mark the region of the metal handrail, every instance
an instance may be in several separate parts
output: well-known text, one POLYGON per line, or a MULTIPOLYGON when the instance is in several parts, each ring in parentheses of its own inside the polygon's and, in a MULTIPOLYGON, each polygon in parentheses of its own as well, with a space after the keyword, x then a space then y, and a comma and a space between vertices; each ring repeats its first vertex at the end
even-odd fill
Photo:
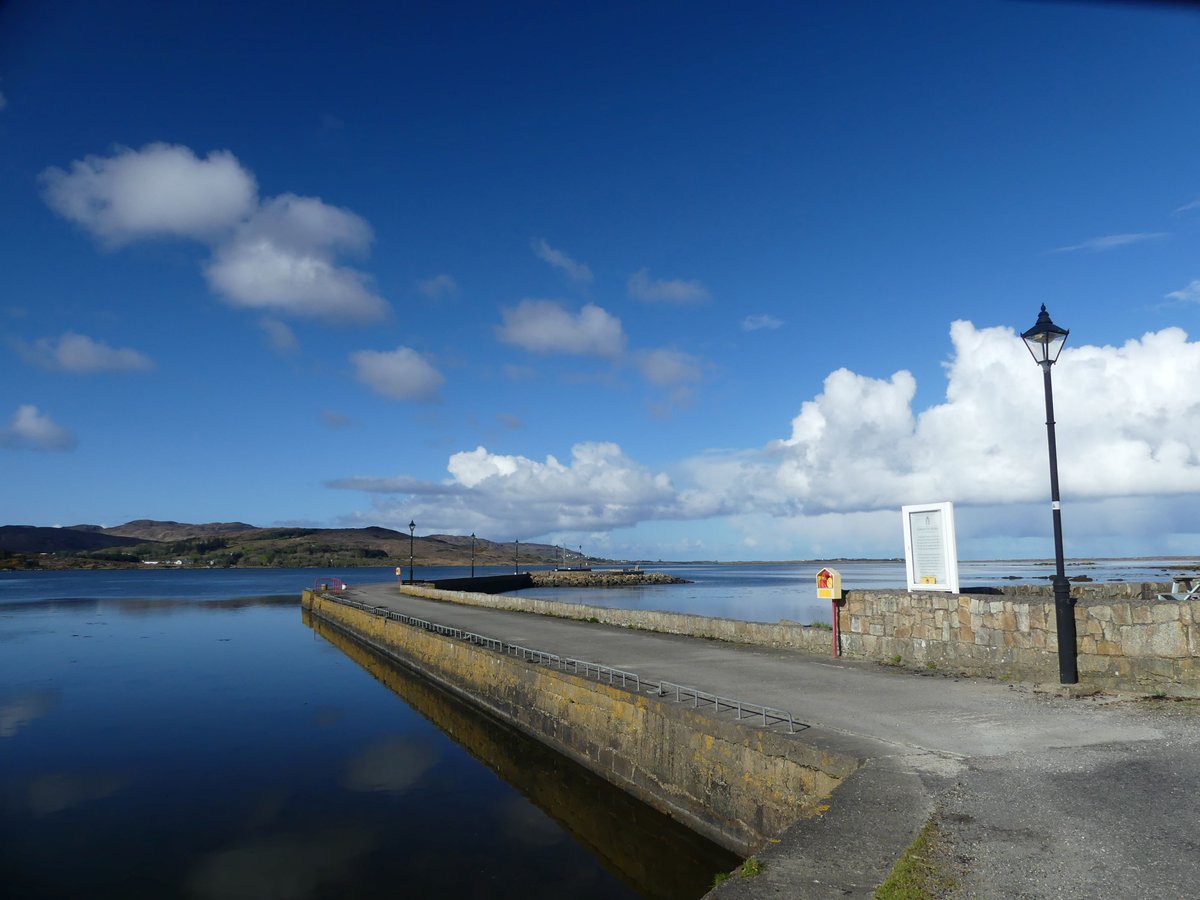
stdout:
POLYGON ((711 705, 714 712, 734 711, 737 720, 761 719, 762 728, 787 722, 788 734, 795 734, 797 722, 791 713, 785 710, 751 703, 735 698, 727 698, 690 687, 666 681, 645 682, 635 673, 595 663, 509 643, 504 641, 404 614, 385 606, 369 606, 349 597, 320 594, 323 598, 375 615, 539 664, 563 670, 571 669, 574 674, 615 685, 618 679, 622 687, 632 686, 633 691, 640 693, 644 690, 660 698, 673 696, 674 702, 684 702, 690 699, 694 708, 711 705))

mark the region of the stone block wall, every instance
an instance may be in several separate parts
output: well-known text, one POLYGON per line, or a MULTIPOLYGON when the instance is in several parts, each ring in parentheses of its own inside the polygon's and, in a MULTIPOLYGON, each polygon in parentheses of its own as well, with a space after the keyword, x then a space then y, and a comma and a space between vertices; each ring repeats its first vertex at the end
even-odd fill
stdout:
MULTIPOLYGON (((1049 587, 1021 586, 993 594, 951 594, 938 592, 846 591, 839 610, 843 655, 1032 681, 1058 681, 1058 648, 1053 598, 1049 587)), ((1200 601, 1175 602, 1156 599, 1170 585, 1118 583, 1073 586, 1078 643, 1078 665, 1081 681, 1104 689, 1187 697, 1200 696, 1200 601)))
POLYGON ((607 780, 727 848, 745 855, 802 817, 815 814, 834 788, 858 767, 858 759, 843 751, 813 745, 800 735, 790 735, 714 718, 688 705, 641 694, 521 660, 394 621, 305 591, 301 603, 312 615, 354 637, 581 764, 607 780))

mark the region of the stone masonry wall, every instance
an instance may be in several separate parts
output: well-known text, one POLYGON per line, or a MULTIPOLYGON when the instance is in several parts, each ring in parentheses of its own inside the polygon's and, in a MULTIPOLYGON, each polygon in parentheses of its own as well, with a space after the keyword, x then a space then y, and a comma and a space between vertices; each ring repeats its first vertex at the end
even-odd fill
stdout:
MULTIPOLYGON (((1015 585, 996 593, 955 595, 941 592, 909 592, 901 590, 846 591, 839 609, 842 656, 1027 681, 1057 682, 1058 670, 1054 604, 1049 586, 1015 585)), ((1200 600, 1181 603, 1157 600, 1171 585, 1148 583, 1073 584, 1081 682, 1107 690, 1200 698, 1200 600)), ((549 615, 688 636, 830 654, 833 640, 828 630, 786 621, 773 624, 679 613, 589 606, 565 602, 404 586, 402 592, 457 603, 549 615)))
POLYGON ((857 768, 858 760, 844 753, 814 746, 799 735, 788 735, 708 716, 686 704, 678 704, 530 663, 350 607, 305 590, 301 603, 311 614, 339 628, 580 763, 616 785, 730 849, 746 854, 802 817, 815 814, 836 785, 857 768))
MULTIPOLYGON (((1048 587, 1024 586, 997 594, 951 594, 938 592, 846 591, 839 612, 844 655, 1034 681, 1058 681, 1057 638, 1053 598, 1048 587)), ((1156 599, 1170 585, 1121 583, 1073 586, 1078 643, 1078 665, 1081 681, 1104 689, 1189 697, 1200 696, 1200 601, 1176 602, 1156 599)))

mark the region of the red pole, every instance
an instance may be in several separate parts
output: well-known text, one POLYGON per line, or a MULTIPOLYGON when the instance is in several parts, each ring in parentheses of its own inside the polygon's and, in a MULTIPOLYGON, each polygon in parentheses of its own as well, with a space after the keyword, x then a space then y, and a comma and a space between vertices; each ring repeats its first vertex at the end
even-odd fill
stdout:
POLYGON ((838 611, 838 604, 836 599, 831 600, 832 610, 832 638, 833 642, 832 653, 834 657, 840 656, 840 629, 838 611))

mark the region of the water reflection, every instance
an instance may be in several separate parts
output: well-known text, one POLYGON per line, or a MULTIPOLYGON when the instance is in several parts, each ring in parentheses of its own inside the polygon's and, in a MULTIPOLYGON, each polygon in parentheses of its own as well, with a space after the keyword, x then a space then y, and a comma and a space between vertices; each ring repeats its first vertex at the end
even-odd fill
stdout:
POLYGON ((59 704, 59 691, 52 689, 44 689, 25 692, 13 698, 0 703, 0 738, 11 738, 35 720, 50 713, 59 704))
MULTIPOLYGON (((714 874, 735 868, 739 858, 675 822, 563 756, 467 706, 304 611, 304 623, 361 666, 527 798, 501 797, 488 808, 478 808, 472 813, 513 839, 527 845, 549 847, 562 843, 564 827, 578 843, 590 849, 605 867, 645 898, 701 897, 711 886, 714 874)), ((412 747, 401 747, 402 752, 412 758, 412 747)))
POLYGON ((384 738, 371 743, 350 760, 343 782, 346 788, 353 791, 401 793, 419 782, 434 766, 442 756, 429 735, 399 735, 384 738))
POLYGON ((107 798, 125 788, 133 779, 128 775, 59 772, 34 778, 27 785, 27 809, 35 818, 62 812, 91 801, 107 798))
POLYGON ((320 895, 321 889, 349 881, 352 868, 376 848, 376 841, 368 830, 358 827, 339 828, 251 837, 240 843, 207 855, 185 881, 188 895, 215 900, 259 900, 266 898, 301 900, 320 895))

